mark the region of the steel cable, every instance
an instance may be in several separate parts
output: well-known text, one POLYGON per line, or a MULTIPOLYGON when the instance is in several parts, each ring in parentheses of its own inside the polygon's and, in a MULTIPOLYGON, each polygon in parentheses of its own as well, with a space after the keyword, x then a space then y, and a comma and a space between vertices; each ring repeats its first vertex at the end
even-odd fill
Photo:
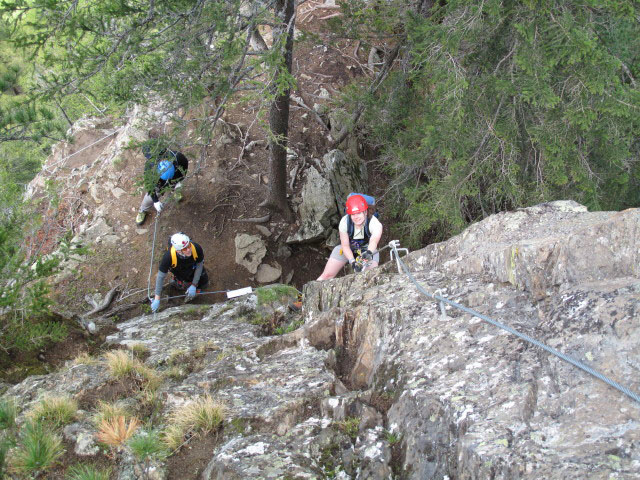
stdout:
POLYGON ((484 321, 508 332, 552 354, 597 378, 626 395, 640 404, 640 396, 628 388, 609 378, 578 360, 555 349, 533 338, 489 317, 448 299, 430 293, 420 285, 399 256, 395 245, 390 244, 399 263, 406 274, 419 291, 429 298, 445 303, 453 307, 477 317, 484 321))

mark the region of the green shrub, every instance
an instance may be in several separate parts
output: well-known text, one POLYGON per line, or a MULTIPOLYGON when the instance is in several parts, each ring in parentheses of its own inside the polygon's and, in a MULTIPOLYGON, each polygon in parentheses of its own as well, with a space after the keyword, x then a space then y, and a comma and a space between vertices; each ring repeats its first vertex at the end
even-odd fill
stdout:
POLYGON ((343 420, 337 423, 339 429, 344 433, 350 437, 353 442, 357 437, 359 430, 360 423, 360 419, 356 417, 348 417, 343 420))
POLYGON ((257 288, 254 292, 257 298, 258 305, 271 305, 278 301, 283 301, 291 297, 297 297, 298 292, 295 288, 287 285, 272 285, 274 286, 269 286, 257 288))
POLYGON ((17 473, 27 476, 37 476, 42 472, 46 471, 53 467, 64 452, 61 438, 50 430, 49 427, 37 422, 29 422, 25 424, 21 430, 20 440, 10 460, 12 469, 17 473))
POLYGON ((17 407, 15 401, 12 399, 0 399, 0 430, 9 430, 15 428, 15 420, 17 413, 17 407))
POLYGON ((100 469, 92 465, 78 464, 69 468, 66 475, 66 480, 109 480, 111 473, 111 469, 100 469))
POLYGON ((135 457, 141 461, 147 461, 151 459, 160 459, 166 457, 167 453, 166 448, 162 441, 157 431, 151 430, 145 430, 138 433, 128 441, 128 445, 135 457))

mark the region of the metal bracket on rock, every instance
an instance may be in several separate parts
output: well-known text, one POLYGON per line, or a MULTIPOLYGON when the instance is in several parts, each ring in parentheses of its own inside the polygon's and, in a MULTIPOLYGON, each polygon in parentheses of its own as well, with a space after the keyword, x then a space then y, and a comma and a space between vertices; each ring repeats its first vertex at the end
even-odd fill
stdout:
POLYGON ((398 271, 398 273, 402 273, 402 268, 400 262, 400 256, 399 254, 401 251, 406 253, 404 254, 406 255, 410 254, 408 248, 400 248, 400 244, 399 240, 393 240, 387 245, 390 249, 390 260, 393 261, 395 256, 396 263, 398 271))
MULTIPOLYGON (((440 299, 439 303, 441 315, 441 319, 444 320, 448 319, 448 315, 447 315, 444 302, 440 299)), ((436 289, 434 293, 434 297, 437 298, 441 298, 442 296, 442 289, 436 289)))

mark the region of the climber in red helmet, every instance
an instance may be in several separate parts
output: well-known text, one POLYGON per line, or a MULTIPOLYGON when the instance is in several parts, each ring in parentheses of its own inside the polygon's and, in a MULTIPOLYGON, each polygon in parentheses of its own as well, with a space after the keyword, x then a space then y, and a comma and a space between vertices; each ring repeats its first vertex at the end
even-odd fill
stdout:
POLYGON ((346 204, 346 214, 341 220, 339 226, 340 244, 334 248, 326 265, 323 272, 317 280, 327 280, 335 277, 346 263, 348 262, 356 272, 376 267, 379 263, 379 255, 377 247, 382 235, 383 228, 377 217, 368 215, 368 205, 366 199, 361 194, 349 195, 346 204))

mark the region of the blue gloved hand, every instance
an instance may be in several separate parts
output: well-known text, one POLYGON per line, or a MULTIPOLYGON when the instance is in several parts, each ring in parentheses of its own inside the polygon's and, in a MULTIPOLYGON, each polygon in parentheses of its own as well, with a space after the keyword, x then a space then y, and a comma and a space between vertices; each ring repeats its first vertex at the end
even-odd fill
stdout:
POLYGON ((154 299, 151 304, 151 311, 154 313, 156 313, 159 308, 160 304, 160 300, 158 299, 154 299))
POLYGON ((193 285, 192 285, 187 289, 186 293, 186 296, 190 298, 192 298, 196 296, 196 287, 193 285))

